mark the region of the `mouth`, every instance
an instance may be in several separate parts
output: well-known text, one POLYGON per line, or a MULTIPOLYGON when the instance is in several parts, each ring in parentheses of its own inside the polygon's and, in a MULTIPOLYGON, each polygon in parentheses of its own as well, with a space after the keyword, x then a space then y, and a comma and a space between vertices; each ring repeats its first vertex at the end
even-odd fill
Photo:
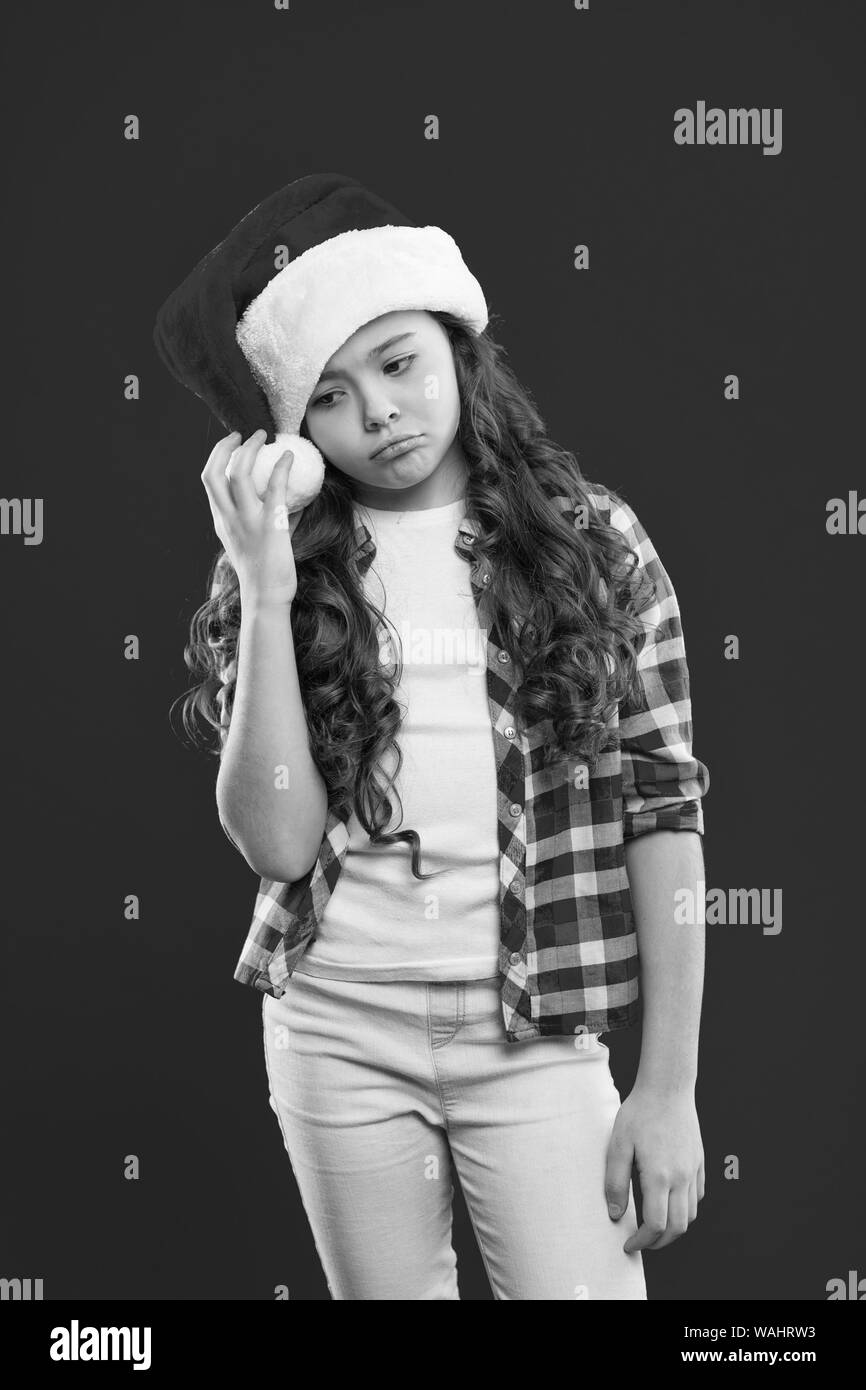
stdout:
POLYGON ((372 459, 385 460, 395 457, 417 445, 423 436, 419 434, 401 436, 376 450, 371 456, 372 459))

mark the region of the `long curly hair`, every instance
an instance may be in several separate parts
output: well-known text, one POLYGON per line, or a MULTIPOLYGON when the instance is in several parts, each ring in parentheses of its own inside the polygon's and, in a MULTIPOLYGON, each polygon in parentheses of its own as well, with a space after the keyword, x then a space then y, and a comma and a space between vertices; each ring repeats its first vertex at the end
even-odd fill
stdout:
MULTIPOLYGON (((577 756, 592 766, 614 735, 607 725, 614 708, 627 696, 639 702, 637 660, 645 632, 638 616, 656 591, 620 531, 600 519, 575 455, 550 441, 535 403, 506 361, 506 350, 485 331, 479 335, 451 314, 435 311, 433 315, 449 335, 461 402, 458 437, 469 466, 464 508, 477 527, 471 553, 485 559, 491 582, 479 602, 479 622, 509 654, 520 677, 514 713, 528 725, 545 720, 544 763, 577 756), (584 506, 587 525, 579 525, 551 499, 565 494, 584 506)), ((346 821, 353 810, 373 844, 406 841, 412 845, 412 874, 422 880, 419 835, 411 828, 385 834, 393 809, 389 797, 404 759, 396 738, 403 718, 394 694, 403 663, 382 664, 377 626, 386 615, 365 596, 354 557, 356 546, 351 480, 327 461, 321 493, 305 509, 291 540, 298 582, 290 620, 312 754, 328 790, 328 807, 346 821), (380 761, 391 747, 397 756, 394 772, 383 785, 380 761)), ((233 704, 240 611, 239 579, 224 549, 217 555, 209 579, 209 596, 193 616, 183 659, 199 682, 183 699, 183 725, 195 740, 194 713, 221 735, 213 752, 219 757, 233 704)))

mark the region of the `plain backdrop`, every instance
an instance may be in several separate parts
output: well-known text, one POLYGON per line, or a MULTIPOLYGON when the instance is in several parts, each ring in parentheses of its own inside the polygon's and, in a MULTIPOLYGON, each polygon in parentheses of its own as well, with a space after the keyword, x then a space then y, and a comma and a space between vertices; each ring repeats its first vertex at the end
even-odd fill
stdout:
MULTIPOLYGON (((679 593, 692 686, 695 751, 711 769, 704 844, 708 888, 783 890, 783 930, 770 936, 757 924, 709 926, 697 1099, 708 1178, 699 1218, 681 1240, 644 1258, 650 1299, 825 1299, 827 1281, 862 1265, 863 866, 862 609, 866 535, 828 535, 827 499, 866 489, 862 459, 863 11, 853 3, 591 3, 381 3, 175 3, 18 9, 8 22, 3 71, 5 420, 2 495, 44 499, 43 543, 0 535, 4 624, 3 909, 6 956, 3 1276, 43 1277, 45 1298, 270 1299, 279 1283, 300 1301, 329 1297, 267 1092, 259 995, 232 980, 259 882, 220 829, 214 800, 217 760, 184 739, 176 702, 189 686, 182 648, 218 545, 199 473, 222 430, 202 403, 169 378, 150 341, 157 306, 197 261, 263 196, 310 171, 350 173, 418 220, 446 227, 483 286, 514 369, 534 395, 554 439, 576 452, 585 475, 621 491, 645 525, 679 593), (783 108, 783 148, 675 146, 674 110, 707 106, 783 108), (573 247, 590 246, 590 270, 573 269, 573 247), (125 920, 126 895, 139 895, 140 920, 125 920), (139 636, 140 660, 123 659, 127 635, 139 636), (127 375, 140 378, 140 399, 123 399, 127 375), (440 117, 439 141, 423 138, 428 115, 440 117), (123 138, 127 115, 139 116, 140 139, 123 138), (729 373, 739 377, 740 400, 723 398, 729 373), (124 1178, 126 1155, 139 1157, 140 1179, 124 1178), (723 656, 730 633, 741 641, 738 661, 723 656)), ((456 1201, 455 1234, 463 1299, 491 1299, 462 1198, 456 1201)), ((630 1089, 639 1056, 639 1028, 606 1035, 620 1092, 630 1089)))

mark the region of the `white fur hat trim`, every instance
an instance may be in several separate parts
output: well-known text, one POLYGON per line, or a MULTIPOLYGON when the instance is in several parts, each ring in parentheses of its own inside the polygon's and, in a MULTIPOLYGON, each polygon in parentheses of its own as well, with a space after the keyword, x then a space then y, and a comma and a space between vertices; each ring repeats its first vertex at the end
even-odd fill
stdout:
POLYGON ((236 326, 236 338, 254 377, 267 397, 277 430, 276 441, 260 449, 252 475, 261 494, 277 459, 287 446, 295 452, 296 461, 291 471, 301 491, 314 487, 314 465, 317 459, 322 469, 313 497, 320 489, 325 466, 319 449, 297 434, 310 398, 330 357, 357 329, 385 313, 403 310, 436 309, 453 313, 481 333, 488 323, 487 303, 479 283, 466 266, 454 238, 437 226, 413 227, 391 225, 345 231, 312 247, 281 269, 250 304, 236 326))

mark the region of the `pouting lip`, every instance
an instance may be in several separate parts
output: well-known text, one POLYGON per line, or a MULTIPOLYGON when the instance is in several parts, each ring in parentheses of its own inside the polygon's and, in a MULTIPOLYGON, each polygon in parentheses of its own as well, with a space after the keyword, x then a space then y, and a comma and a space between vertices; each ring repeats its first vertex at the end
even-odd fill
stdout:
POLYGON ((410 433, 397 436, 387 440, 375 450, 371 456, 371 459, 376 457, 386 449, 390 447, 404 442, 408 440, 422 437, 418 433, 410 433))

